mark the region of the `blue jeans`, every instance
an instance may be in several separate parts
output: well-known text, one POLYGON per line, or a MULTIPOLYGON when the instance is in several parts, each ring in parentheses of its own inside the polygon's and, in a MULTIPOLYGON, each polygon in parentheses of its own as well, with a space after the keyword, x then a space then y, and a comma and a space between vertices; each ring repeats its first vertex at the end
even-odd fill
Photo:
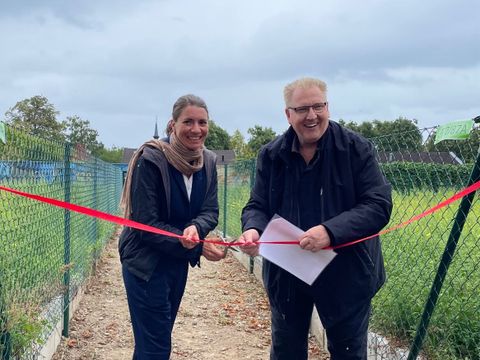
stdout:
POLYGON ((162 259, 149 281, 145 281, 134 275, 123 265, 122 269, 135 341, 135 348, 133 356, 133 360, 169 360, 171 351, 171 335, 174 323, 185 288, 188 272, 188 262, 184 260, 162 259))

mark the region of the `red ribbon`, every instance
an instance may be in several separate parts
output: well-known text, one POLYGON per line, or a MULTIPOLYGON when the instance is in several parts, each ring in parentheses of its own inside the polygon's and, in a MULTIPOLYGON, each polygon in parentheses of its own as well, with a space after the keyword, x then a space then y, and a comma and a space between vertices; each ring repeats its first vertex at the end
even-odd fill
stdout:
POLYGON ((93 217, 105 220, 114 223, 162 235, 165 235, 178 238, 183 238, 183 236, 166 231, 147 225, 123 218, 106 213, 97 210, 82 206, 58 200, 20 191, 6 187, 0 186, 0 190, 3 190, 18 195, 45 203, 62 208, 93 217))
POLYGON ((372 235, 347 243, 339 245, 334 247, 329 247, 325 249, 336 249, 344 247, 358 243, 372 238, 377 236, 382 235, 406 226, 407 225, 435 212, 442 208, 447 206, 456 201, 479 189, 480 189, 480 181, 477 182, 469 186, 463 190, 457 193, 451 197, 418 215, 417 215, 406 221, 384 230, 383 230, 376 234, 372 235))
MULTIPOLYGON (((31 199, 69 210, 86 215, 133 228, 158 234, 176 238, 185 238, 181 235, 178 235, 167 231, 110 214, 86 207, 58 200, 20 191, 6 187, 0 185, 0 190, 8 192, 31 199)), ((348 246, 365 241, 374 237, 385 234, 405 226, 426 216, 431 214, 473 192, 480 188, 480 180, 442 202, 402 223, 381 231, 379 233, 372 235, 347 243, 325 249, 336 249, 348 246)), ((203 239, 197 241, 212 243, 224 246, 239 246, 244 243, 234 242, 226 243, 222 241, 216 240, 203 239)), ((288 241, 284 242, 278 241, 259 242, 257 243, 282 245, 295 244, 299 244, 299 241, 288 241)))

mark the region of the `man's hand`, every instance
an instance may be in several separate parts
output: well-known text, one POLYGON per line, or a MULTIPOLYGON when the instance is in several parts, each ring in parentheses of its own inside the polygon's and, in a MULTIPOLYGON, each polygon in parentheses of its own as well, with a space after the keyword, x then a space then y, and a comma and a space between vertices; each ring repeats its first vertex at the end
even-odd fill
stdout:
POLYGON ((243 244, 239 244, 239 246, 240 250, 248 255, 253 256, 257 256, 259 252, 259 244, 257 243, 260 237, 258 231, 255 229, 248 229, 250 230, 246 230, 238 239, 237 242, 243 244))
POLYGON ((192 249, 193 248, 199 244, 198 240, 199 240, 197 229, 195 225, 191 225, 183 230, 183 238, 178 239, 181 242, 182 246, 188 249, 192 249))
POLYGON ((322 224, 317 226, 313 227, 306 231, 299 239, 301 248, 309 251, 316 252, 322 249, 331 245, 331 241, 328 233, 326 229, 322 224))
POLYGON ((202 255, 208 260, 213 261, 218 261, 226 257, 226 252, 222 249, 218 248, 215 244, 205 242, 203 245, 202 255))

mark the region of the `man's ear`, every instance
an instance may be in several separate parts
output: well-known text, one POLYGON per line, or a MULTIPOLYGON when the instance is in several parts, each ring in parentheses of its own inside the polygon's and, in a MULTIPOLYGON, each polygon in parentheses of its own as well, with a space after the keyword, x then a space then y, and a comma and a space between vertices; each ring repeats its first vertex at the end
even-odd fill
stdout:
POLYGON ((291 113, 290 115, 290 110, 287 108, 285 108, 285 113, 289 124, 291 124, 290 117, 291 113))

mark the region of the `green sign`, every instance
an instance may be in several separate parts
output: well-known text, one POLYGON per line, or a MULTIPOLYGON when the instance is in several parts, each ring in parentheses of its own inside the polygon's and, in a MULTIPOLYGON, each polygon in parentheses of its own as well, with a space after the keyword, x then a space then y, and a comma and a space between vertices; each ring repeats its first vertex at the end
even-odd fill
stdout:
POLYGON ((0 141, 3 141, 1 142, 6 143, 6 136, 5 127, 4 123, 0 122, 0 141))
POLYGON ((465 120, 461 121, 458 121, 439 126, 436 132, 435 140, 435 144, 439 143, 440 141, 449 139, 450 140, 463 140, 468 139, 471 130, 473 126, 474 122, 473 120, 465 120))

